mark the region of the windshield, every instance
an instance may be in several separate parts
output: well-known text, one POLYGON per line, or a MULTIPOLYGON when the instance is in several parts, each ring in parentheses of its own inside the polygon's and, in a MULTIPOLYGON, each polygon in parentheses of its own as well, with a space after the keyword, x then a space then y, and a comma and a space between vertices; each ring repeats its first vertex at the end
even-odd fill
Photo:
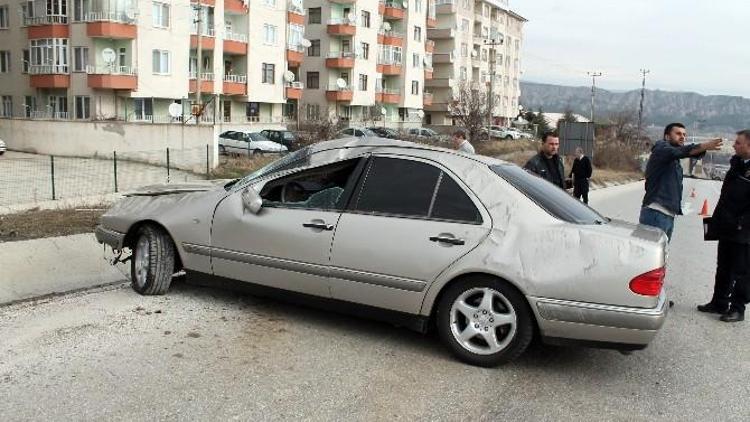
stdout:
POLYGON ((311 152, 311 147, 307 146, 283 157, 247 175, 235 183, 224 185, 227 189, 233 185, 242 186, 253 180, 278 171, 286 170, 298 167, 303 167, 309 165, 309 161, 311 152))
POLYGON ((542 208, 553 216, 566 222, 578 224, 601 224, 608 220, 594 210, 574 198, 565 191, 543 179, 531 174, 517 166, 512 164, 491 165, 490 167, 493 171, 536 203, 542 208))
POLYGON ((248 136, 250 137, 251 141, 264 141, 268 140, 267 138, 262 135, 258 133, 249 133, 248 136))

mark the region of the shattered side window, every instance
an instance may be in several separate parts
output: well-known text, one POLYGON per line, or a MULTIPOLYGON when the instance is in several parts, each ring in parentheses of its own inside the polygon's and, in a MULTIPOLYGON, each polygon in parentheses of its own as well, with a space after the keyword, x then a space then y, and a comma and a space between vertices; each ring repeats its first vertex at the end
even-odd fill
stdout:
POLYGON ((555 217, 567 222, 577 224, 603 224, 608 220, 591 208, 574 198, 564 190, 541 178, 531 174, 516 165, 508 164, 501 165, 490 165, 491 169, 510 184, 532 200, 543 209, 555 217))
POLYGON ((235 185, 238 186, 243 186, 248 182, 279 171, 283 171, 296 168, 309 166, 312 148, 308 146, 283 157, 242 178, 240 182, 235 185))

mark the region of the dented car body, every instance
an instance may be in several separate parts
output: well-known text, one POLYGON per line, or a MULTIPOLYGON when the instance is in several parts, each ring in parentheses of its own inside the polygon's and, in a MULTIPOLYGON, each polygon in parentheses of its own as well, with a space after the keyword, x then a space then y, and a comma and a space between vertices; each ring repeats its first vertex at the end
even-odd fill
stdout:
POLYGON ((224 185, 212 183, 150 187, 124 198, 103 216, 96 237, 116 250, 133 249, 133 287, 142 293, 164 293, 172 273, 184 268, 189 278, 231 280, 312 299, 323 299, 327 305, 342 304, 356 310, 375 310, 411 321, 411 326, 425 331, 432 321, 449 348, 465 362, 487 366, 505 362, 520 355, 537 332, 546 342, 563 343, 571 342, 629 350, 645 348, 665 321, 668 305, 662 288, 666 237, 657 229, 606 219, 557 188, 503 161, 405 142, 377 138, 365 140, 345 139, 321 143, 301 149, 242 179, 224 185), (174 266, 167 271, 158 269, 159 259, 174 266))

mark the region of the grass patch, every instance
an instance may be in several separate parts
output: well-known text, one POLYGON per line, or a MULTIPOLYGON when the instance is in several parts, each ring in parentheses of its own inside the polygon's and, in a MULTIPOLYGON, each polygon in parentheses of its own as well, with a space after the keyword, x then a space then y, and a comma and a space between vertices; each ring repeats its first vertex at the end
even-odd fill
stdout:
POLYGON ((40 210, 34 209, 14 214, 0 215, 0 242, 18 241, 48 237, 64 236, 85 233, 93 233, 94 229, 98 223, 99 219, 108 207, 102 206, 94 207, 40 210))
POLYGON ((514 153, 531 151, 532 155, 537 152, 539 148, 539 143, 532 140, 521 139, 523 140, 499 140, 472 142, 477 154, 494 157, 501 155, 505 155, 514 153))
POLYGON ((245 156, 230 156, 222 157, 219 165, 211 173, 211 179, 233 179, 240 178, 276 160, 280 157, 278 154, 260 154, 249 157, 245 156))

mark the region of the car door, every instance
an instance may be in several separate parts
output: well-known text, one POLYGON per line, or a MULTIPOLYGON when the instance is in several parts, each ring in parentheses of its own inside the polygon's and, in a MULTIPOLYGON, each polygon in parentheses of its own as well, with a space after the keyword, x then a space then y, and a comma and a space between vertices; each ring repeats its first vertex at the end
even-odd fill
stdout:
POLYGON ((404 312, 417 313, 427 286, 436 279, 443 270, 472 249, 487 235, 490 229, 490 218, 484 209, 462 182, 438 163, 415 158, 396 156, 375 156, 369 160, 360 184, 352 197, 352 201, 339 220, 331 255, 331 283, 333 298, 404 312))
POLYGON ((214 275, 318 296, 329 297, 328 271, 331 245, 336 226, 347 197, 354 190, 354 183, 348 181, 364 164, 358 166, 360 159, 352 159, 325 166, 307 170, 265 182, 260 190, 263 205, 259 213, 255 214, 243 210, 242 190, 235 191, 219 204, 215 212, 212 228, 211 252, 214 275))

